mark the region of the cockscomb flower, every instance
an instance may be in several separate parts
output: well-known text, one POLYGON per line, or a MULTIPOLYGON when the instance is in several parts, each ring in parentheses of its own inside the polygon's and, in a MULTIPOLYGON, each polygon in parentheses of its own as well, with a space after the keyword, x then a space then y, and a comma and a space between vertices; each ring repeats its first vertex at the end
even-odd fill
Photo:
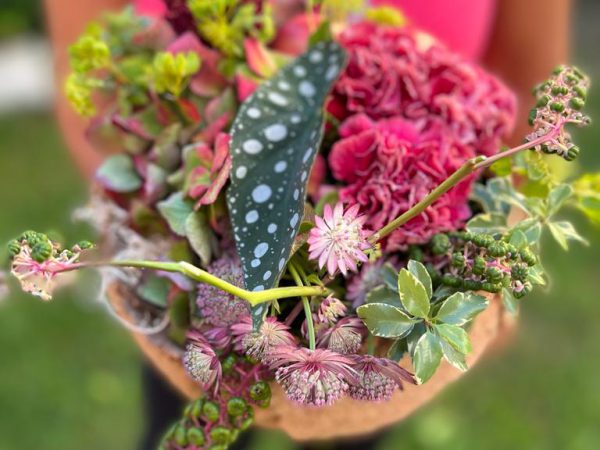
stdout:
MULTIPOLYGON (((200 314, 206 323, 216 326, 228 326, 239 321, 243 317, 249 313, 249 308, 248 303, 222 290, 204 283, 200 283, 198 287, 196 303, 200 314)), ((237 257, 230 256, 226 254, 209 264, 208 272, 217 277, 239 287, 243 287, 243 273, 237 257)))
POLYGON ((289 399, 300 404, 319 407, 332 404, 343 396, 348 389, 348 385, 357 381, 356 373, 352 367, 352 359, 326 349, 310 350, 302 347, 280 346, 272 351, 269 358, 271 370, 276 370, 276 380, 283 388, 289 399))
POLYGON ((231 326, 231 331, 234 337, 235 346, 237 351, 251 357, 261 361, 269 357, 271 350, 279 346, 293 346, 295 343, 295 337, 289 332, 290 328, 286 325, 280 322, 274 317, 267 317, 263 322, 258 332, 253 331, 252 320, 248 314, 238 323, 231 326))
POLYGON ((348 391, 351 397, 358 400, 375 401, 389 400, 397 388, 402 389, 402 382, 405 381, 415 385, 414 377, 406 370, 401 367, 395 362, 391 360, 367 355, 357 356, 354 367, 358 374, 358 382, 351 385, 348 391))
POLYGON ((317 346, 320 348, 325 348, 338 353, 345 354, 354 354, 360 349, 363 340, 366 335, 367 331, 362 320, 354 316, 343 318, 331 326, 320 330, 317 340, 317 346))
POLYGON ((359 262, 367 262, 368 258, 365 252, 370 246, 366 239, 367 235, 363 229, 364 217, 358 215, 359 205, 352 206, 345 211, 342 203, 338 203, 333 209, 330 205, 325 205, 323 218, 316 216, 315 221, 316 226, 311 229, 308 241, 310 254, 309 259, 317 260, 320 268, 326 267, 329 274, 333 276, 338 270, 345 276, 350 271, 356 271, 359 262))
POLYGON ((217 389, 222 376, 222 368, 218 357, 213 349, 208 343, 202 334, 198 330, 193 330, 188 333, 188 339, 183 360, 184 366, 186 371, 192 379, 201 385, 206 390, 213 388, 217 389))
POLYGON ((11 274, 17 278, 23 290, 46 301, 51 300, 53 291, 56 286, 56 278, 59 274, 76 268, 82 251, 92 247, 92 243, 82 243, 70 249, 61 249, 60 245, 52 241, 44 234, 28 231, 19 238, 9 243, 9 252, 11 256, 11 274))
POLYGON ((321 302, 317 315, 318 320, 319 322, 332 324, 336 322, 341 317, 345 316, 347 311, 347 307, 338 299, 331 294, 321 302))
POLYGON ((590 118, 582 113, 589 85, 589 80, 578 68, 563 66, 559 66, 550 79, 536 87, 535 92, 537 103, 535 108, 531 110, 529 119, 534 131, 526 137, 527 142, 531 142, 533 149, 547 153, 556 153, 568 161, 574 160, 578 155, 579 149, 571 140, 571 135, 564 129, 567 123, 583 126, 590 123, 590 118))

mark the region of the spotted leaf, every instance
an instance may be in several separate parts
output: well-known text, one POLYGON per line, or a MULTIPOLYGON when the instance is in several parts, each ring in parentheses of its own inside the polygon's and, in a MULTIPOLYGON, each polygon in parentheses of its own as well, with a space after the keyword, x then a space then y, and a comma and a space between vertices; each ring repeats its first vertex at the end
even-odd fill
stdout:
MULTIPOLYGON (((307 182, 323 136, 324 113, 323 108, 328 93, 344 65, 345 53, 339 45, 333 42, 320 42, 261 85, 242 105, 232 126, 230 152, 232 159, 231 185, 226 195, 238 252, 243 266, 246 288, 255 291, 271 288, 277 284, 286 264, 303 215, 307 182)), ((255 327, 260 323, 267 307, 262 305, 253 312, 255 327)))

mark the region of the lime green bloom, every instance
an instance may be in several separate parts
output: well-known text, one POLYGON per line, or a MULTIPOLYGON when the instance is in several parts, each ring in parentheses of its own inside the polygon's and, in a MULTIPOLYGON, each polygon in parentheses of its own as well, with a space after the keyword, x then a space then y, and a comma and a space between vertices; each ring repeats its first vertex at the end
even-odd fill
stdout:
POLYGON ((366 17, 369 21, 384 25, 399 26, 397 27, 406 25, 407 21, 405 17, 398 9, 391 7, 386 7, 381 7, 369 8, 366 13, 366 17))
POLYGON ((75 72, 84 73, 94 69, 103 68, 108 66, 110 62, 110 50, 106 43, 92 34, 85 34, 77 40, 74 44, 69 47, 70 65, 75 72))
POLYGON ((91 97, 94 88, 84 75, 77 73, 73 73, 66 79, 65 86, 65 92, 68 100, 77 112, 79 114, 83 116, 92 116, 96 113, 96 109, 91 97))
POLYGON ((155 55, 151 71, 152 78, 156 92, 161 93, 169 93, 177 97, 179 97, 189 82, 189 78, 199 70, 201 62, 197 54, 192 52, 173 54, 169 52, 160 52, 155 55))

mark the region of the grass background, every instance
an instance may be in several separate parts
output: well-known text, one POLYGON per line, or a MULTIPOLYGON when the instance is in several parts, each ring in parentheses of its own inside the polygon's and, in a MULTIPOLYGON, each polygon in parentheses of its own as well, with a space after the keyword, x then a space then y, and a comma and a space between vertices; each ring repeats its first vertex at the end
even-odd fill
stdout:
MULTIPOLYGON (((586 450, 600 447, 600 387, 600 328, 597 323, 600 312, 600 233, 573 212, 577 228, 592 242, 590 247, 575 246, 567 257, 548 239, 544 246, 544 261, 554 281, 550 292, 538 292, 524 301, 518 335, 507 349, 483 362, 416 415, 389 431, 379 450, 430 450, 528 449, 586 450)), ((50 305, 15 292, 0 305, 0 450, 42 449, 47 450, 134 449, 143 427, 140 381, 140 357, 130 338, 104 311, 93 295, 96 280, 88 275, 60 293, 50 305)), ((70 210, 85 201, 87 191, 68 158, 51 114, 19 114, 0 117, 0 241, 6 241, 26 228, 57 229, 74 240, 87 235, 86 230, 69 222, 70 210)), ((600 63, 596 61, 599 33, 594 21, 598 8, 590 2, 582 3, 577 22, 578 61, 596 80, 600 80, 600 63)), ((583 154, 579 164, 589 171, 600 171, 600 127, 593 127, 577 134, 583 154)), ((251 449, 291 450, 295 446, 281 433, 258 432, 251 449)), ((594 89, 589 103, 591 116, 600 119, 600 94, 594 89)))

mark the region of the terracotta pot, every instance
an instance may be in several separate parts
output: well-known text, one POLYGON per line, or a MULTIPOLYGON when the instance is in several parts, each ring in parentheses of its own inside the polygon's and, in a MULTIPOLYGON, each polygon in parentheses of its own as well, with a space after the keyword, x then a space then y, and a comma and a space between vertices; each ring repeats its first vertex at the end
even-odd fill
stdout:
MULTIPOLYGON (((301 407, 287 399, 279 386, 273 382, 272 388, 273 394, 271 405, 268 409, 256 409, 256 423, 259 427, 282 430, 297 441, 323 440, 364 435, 381 429, 405 418, 432 399, 444 388, 464 374, 444 361, 435 375, 425 384, 420 386, 406 385, 404 391, 397 391, 390 401, 377 403, 362 402, 346 397, 330 407, 322 408, 301 407)), ((168 381, 183 395, 191 400, 200 397, 201 389, 187 375, 181 363, 182 351, 162 338, 133 334, 134 339, 146 357, 168 381)), ((474 320, 469 332, 474 351, 466 358, 470 368, 483 357, 482 356, 510 336, 514 325, 514 320, 503 308, 500 296, 489 295, 491 305, 474 320)), ((130 294, 121 285, 113 284, 108 288, 108 297, 119 316, 132 321, 132 313, 127 300, 130 294)), ((411 369, 410 359, 406 357, 400 362, 401 366, 411 369)))

